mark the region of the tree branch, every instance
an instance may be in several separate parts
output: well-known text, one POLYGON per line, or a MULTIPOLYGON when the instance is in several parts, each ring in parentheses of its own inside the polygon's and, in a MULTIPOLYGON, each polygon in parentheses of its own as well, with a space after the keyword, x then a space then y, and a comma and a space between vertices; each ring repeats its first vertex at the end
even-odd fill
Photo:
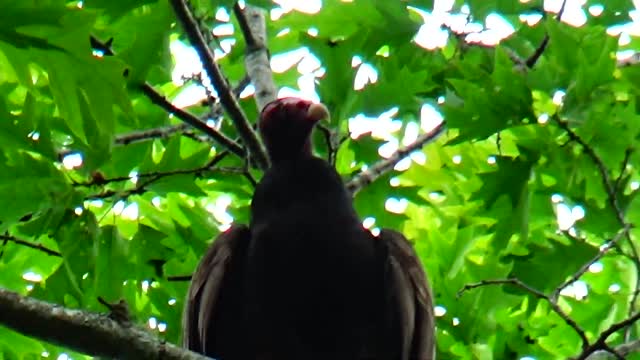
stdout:
MULTIPOLYGON (((181 124, 142 130, 116 135, 114 143, 117 145, 128 145, 133 143, 162 138, 167 138, 177 133, 199 142, 207 142, 212 137, 207 137, 195 134, 191 130, 193 127, 184 120, 181 124)), ((163 98, 162 102, 154 103, 161 107, 166 111, 176 115, 175 107, 165 98, 158 94, 154 94, 149 98, 153 101, 159 98, 163 98)), ((246 76, 234 87, 233 92, 236 97, 250 84, 250 77, 246 76)), ((221 109, 219 101, 211 106, 211 110, 209 116, 214 117, 221 116, 221 109)), ((200 82, 199 85, 205 88, 209 94, 209 89, 200 82)), ((189 114, 190 122, 196 116, 189 114)), ((237 140, 232 140, 233 142, 237 144, 237 140)), ((152 89, 153 93, 158 93, 152 89)), ((148 96, 150 94, 144 93, 148 96)))
POLYGON ((582 275, 588 271, 589 267, 598 261, 625 236, 631 227, 628 223, 624 228, 617 233, 614 238, 609 241, 601 246, 599 252, 589 261, 585 264, 575 273, 566 281, 554 289, 554 290, 550 296, 550 300, 556 301, 561 291, 571 284, 578 280, 582 275))
MULTIPOLYGON (((104 199, 118 195, 120 199, 125 199, 132 195, 144 193, 149 185, 163 178, 176 175, 194 174, 197 175, 202 172, 211 170, 230 153, 223 151, 215 156, 206 164, 200 167, 189 169, 180 169, 163 172, 151 172, 138 175, 138 178, 149 178, 145 181, 142 181, 133 188, 125 191, 107 190, 100 193, 87 196, 84 200, 104 199)), ((74 186, 85 186, 102 185, 113 182, 127 181, 132 179, 128 176, 126 177, 118 177, 107 179, 100 179, 99 182, 76 183, 74 186)), ((218 169, 221 171, 225 171, 228 169, 218 169)))
POLYGON ((617 349, 611 349, 606 343, 609 336, 616 332, 620 330, 628 327, 632 324, 640 319, 640 311, 632 316, 624 320, 617 323, 613 324, 607 329, 603 331, 595 342, 591 345, 585 349, 583 349, 582 353, 575 360, 583 360, 588 359, 590 355, 600 350, 605 350, 609 352, 613 351, 616 357, 622 358, 626 354, 619 353, 617 349))
MULTIPOLYGON (((545 34, 543 39, 532 55, 525 60, 525 65, 529 68, 533 68, 539 59, 543 54, 547 47, 550 39, 548 34, 545 34)), ((558 22, 561 21, 562 16, 565 10, 567 0, 564 0, 561 5, 561 7, 557 14, 556 19, 558 22)))
POLYGON ((128 145, 132 143, 144 141, 151 139, 162 138, 166 138, 178 132, 184 131, 190 128, 189 124, 184 123, 182 124, 169 126, 138 131, 134 131, 129 133, 117 135, 116 136, 113 142, 117 145, 128 145))
POLYGON ((600 360, 621 359, 625 359, 626 356, 631 354, 640 352, 640 340, 629 341, 629 342, 618 345, 612 348, 608 347, 615 352, 614 354, 609 350, 597 350, 588 355, 584 360, 600 360))
POLYGON ((245 156, 244 150, 234 141, 218 131, 210 127, 194 115, 173 105, 162 95, 155 91, 151 85, 145 83, 141 87, 141 89, 154 104, 158 105, 167 111, 173 114, 184 122, 201 131, 202 131, 224 147, 224 148, 241 157, 245 156))
POLYGON ((247 73, 255 89, 255 100, 259 112, 270 102, 274 101, 277 97, 277 88, 274 82, 270 65, 269 54, 266 43, 267 39, 265 14, 264 10, 251 6, 245 5, 244 11, 237 1, 233 8, 234 13, 238 21, 247 46, 245 60, 245 65, 247 73))
POLYGON ((156 338, 149 333, 136 326, 126 326, 115 321, 104 315, 79 310, 69 309, 31 298, 25 297, 13 292, 0 288, 0 323, 22 334, 93 356, 102 356, 111 358, 126 359, 200 360, 206 360, 206 357, 165 342, 156 338))
POLYGON ((628 355, 632 353, 640 352, 640 340, 636 340, 626 343, 622 344, 615 347, 615 350, 619 353, 624 356, 628 355))
POLYGON ((399 149, 387 159, 383 159, 366 170, 361 172, 350 179, 346 184, 347 189, 353 194, 354 194, 394 168, 396 164, 413 152, 420 149, 428 143, 434 140, 445 130, 446 126, 445 122, 443 122, 429 132, 420 136, 412 143, 399 149))
MULTIPOLYGON (((605 191, 608 196, 608 200, 613 210, 620 225, 626 227, 627 225, 624 212, 620 206, 618 200, 615 185, 610 176, 607 168, 604 162, 596 153, 594 149, 590 146, 576 133, 569 127, 568 122, 564 121, 556 114, 553 118, 560 128, 564 130, 568 135, 570 140, 574 141, 579 144, 587 155, 595 164, 600 174, 605 191)), ((630 232, 626 231, 625 237, 631 250, 631 259, 637 271, 640 271, 640 256, 631 237, 630 232)), ((629 315, 635 310, 635 305, 638 298, 640 287, 640 276, 636 281, 634 294, 630 302, 629 315)), ((628 340, 630 334, 628 330, 625 336, 628 340)))
POLYGON ((168 276, 166 279, 167 281, 174 282, 191 281, 192 277, 192 275, 177 275, 173 276, 168 276))
POLYGON ((61 253, 57 251, 46 247, 41 244, 38 244, 24 240, 16 238, 15 236, 9 235, 0 235, 0 240, 3 240, 34 249, 41 251, 49 255, 58 257, 62 257, 61 253))
POLYGON ((516 278, 510 278, 507 279, 483 280, 479 282, 470 284, 466 284, 463 288, 458 291, 457 296, 461 296, 466 291, 480 287, 491 285, 504 284, 509 284, 517 287, 535 296, 548 302, 554 312, 564 320, 567 325, 574 329, 574 330, 582 340, 582 346, 583 350, 588 348, 590 344, 585 332, 554 300, 542 292, 524 283, 520 280, 516 278))
POLYGON ((198 25, 185 0, 169 0, 178 19, 181 23, 192 45, 198 54, 203 64, 203 66, 215 89, 222 105, 235 126, 250 154, 259 168, 265 170, 268 166, 269 162, 265 150, 256 133, 253 129, 232 91, 227 80, 222 73, 215 61, 214 55, 207 45, 206 41, 199 29, 198 25))
POLYGON ((616 179, 613 186, 614 193, 617 194, 620 189, 621 183, 624 177, 625 172, 627 171, 627 167, 629 164, 629 162, 634 150, 633 148, 628 148, 625 152, 625 156, 621 165, 620 169, 620 173, 616 179))

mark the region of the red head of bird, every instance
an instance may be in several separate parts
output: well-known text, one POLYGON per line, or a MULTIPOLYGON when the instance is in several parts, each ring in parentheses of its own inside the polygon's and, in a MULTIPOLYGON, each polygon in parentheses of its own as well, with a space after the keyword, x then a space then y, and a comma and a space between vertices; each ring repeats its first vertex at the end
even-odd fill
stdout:
POLYGON ((315 124, 321 120, 328 118, 329 114, 328 110, 324 105, 311 102, 303 99, 290 97, 276 100, 266 105, 261 113, 258 126, 271 160, 274 163, 307 155, 311 156, 311 134, 315 124))

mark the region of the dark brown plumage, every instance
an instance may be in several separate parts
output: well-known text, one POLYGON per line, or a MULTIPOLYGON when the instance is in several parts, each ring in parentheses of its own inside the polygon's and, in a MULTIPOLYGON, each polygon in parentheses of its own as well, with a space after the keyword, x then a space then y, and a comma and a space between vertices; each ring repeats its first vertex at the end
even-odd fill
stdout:
POLYGON ((273 164, 257 186, 252 202, 250 226, 236 225, 218 237, 200 262, 189 289, 183 324, 184 347, 221 360, 368 359, 430 360, 435 358, 434 322, 432 298, 425 274, 414 250, 401 233, 385 229, 376 237, 363 227, 352 205, 352 199, 335 170, 325 161, 312 155, 310 137, 314 125, 329 114, 324 106, 288 97, 271 103, 262 111, 259 128, 273 164))

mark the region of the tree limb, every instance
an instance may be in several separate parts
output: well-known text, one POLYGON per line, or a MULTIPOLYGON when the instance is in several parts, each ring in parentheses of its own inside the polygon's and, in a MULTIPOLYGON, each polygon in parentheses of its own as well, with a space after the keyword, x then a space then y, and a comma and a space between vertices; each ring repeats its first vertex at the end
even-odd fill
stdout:
POLYGON ((614 193, 617 193, 616 194, 621 190, 620 187, 628 167, 631 156, 633 153, 634 149, 632 148, 628 148, 625 152, 625 156, 622 163, 621 164, 620 169, 620 173, 616 179, 615 180, 613 187, 614 193))
POLYGON ((179 133, 180 135, 188 137, 199 142, 207 142, 211 139, 202 135, 198 135, 189 129, 193 128, 188 123, 181 123, 181 124, 134 131, 127 133, 123 133, 115 136, 114 143, 116 145, 120 145, 124 146, 135 143, 156 139, 165 139, 175 134, 179 133))
POLYGON ((484 280, 476 283, 466 284, 463 288, 458 291, 457 296, 461 296, 466 291, 480 287, 492 285, 509 284, 517 287, 535 296, 548 302, 554 312, 564 320, 567 325, 574 329, 574 330, 582 340, 582 346, 583 350, 588 348, 590 344, 585 332, 557 303, 553 299, 542 292, 524 283, 520 280, 516 278, 484 280))
POLYGON ((224 147, 224 148, 241 157, 245 157, 245 153, 241 146, 234 141, 218 131, 210 127, 196 116, 186 111, 175 106, 159 93, 150 85, 145 83, 141 87, 141 89, 154 104, 158 105, 167 111, 173 114, 184 122, 201 131, 202 131, 224 147))
POLYGON ((640 340, 635 340, 627 343, 622 344, 615 347, 615 350, 620 354, 624 356, 634 353, 640 352, 640 340))
MULTIPOLYGON (((585 358, 585 360, 599 360, 626 359, 623 357, 631 353, 637 351, 637 350, 625 353, 624 351, 620 351, 625 349, 626 344, 611 348, 614 352, 613 354, 610 350, 598 350, 592 353, 585 358)), ((640 340, 638 343, 640 344, 640 340)), ((634 343, 629 343, 632 344, 634 343)))
MULTIPOLYGON (((197 176, 205 171, 213 170, 215 166, 229 154, 226 150, 215 156, 203 166, 191 169, 180 169, 163 172, 152 172, 138 175, 139 178, 148 178, 144 181, 140 181, 134 188, 125 191, 107 190, 100 193, 87 196, 84 200, 92 200, 103 199, 117 196, 121 199, 125 199, 132 195, 141 194, 145 192, 147 186, 166 177, 178 175, 193 174, 197 176)), ((130 180, 130 177, 117 177, 109 179, 101 179, 100 184, 130 180)), ((88 183, 78 183, 74 186, 88 186, 97 185, 99 184, 90 182, 88 183)), ((231 169, 225 168, 218 168, 215 170, 222 172, 226 172, 231 169)), ((239 173, 244 175, 243 170, 237 170, 234 169, 230 171, 234 173, 239 173)))
POLYGON ((0 324, 26 335, 89 355, 123 359, 203 360, 208 358, 160 340, 138 327, 134 326, 126 326, 115 321, 104 315, 78 310, 66 308, 31 298, 0 288, 0 324))
MULTIPOLYGON (((625 218, 624 210, 620 207, 614 183, 604 162, 597 154, 594 149, 590 146, 575 132, 569 127, 568 122, 564 121, 556 114, 553 118, 560 128, 566 132, 570 140, 574 141, 580 145, 586 154, 594 163, 600 174, 604 189, 608 196, 608 200, 615 214, 616 218, 621 226, 627 226, 625 218)), ((629 231, 626 231, 625 237, 631 250, 631 259, 637 271, 640 271, 640 256, 629 231)), ((634 293, 630 302, 629 314, 635 311, 637 299, 640 292, 640 277, 637 278, 634 293)), ((630 335, 629 328, 626 333, 625 338, 629 340, 630 335)))
POLYGON ((56 250, 50 249, 42 245, 17 238, 14 236, 4 234, 6 235, 0 235, 0 240, 3 240, 34 249, 41 251, 49 255, 57 257, 62 257, 62 254, 56 250))
POLYGON ((277 88, 274 82, 270 65, 269 54, 266 43, 267 39, 266 28, 265 11, 256 7, 245 5, 244 11, 236 1, 233 10, 237 19, 246 44, 245 67, 248 75, 255 89, 255 100, 259 112, 270 102, 276 100, 277 96, 277 88))
MULTIPOLYGON (((615 349, 611 349, 606 343, 609 336, 622 329, 627 328, 632 324, 640 319, 640 311, 624 320, 617 323, 613 324, 607 329, 602 332, 594 343, 582 351, 582 353, 574 360, 584 360, 589 359, 590 356, 600 350, 604 350, 610 353, 612 352, 618 358, 624 359, 625 354, 615 349)), ((629 346, 624 348, 620 350, 630 351, 629 346)), ((639 344, 635 345, 639 347, 639 344)), ((635 349, 637 352, 637 347, 635 349)))
POLYGON ((353 194, 354 194, 394 168, 396 164, 409 155, 414 151, 418 150, 428 143, 434 140, 445 130, 446 126, 445 122, 443 122, 429 132, 419 136, 414 142, 404 147, 399 148, 391 157, 381 160, 366 170, 361 172, 350 179, 346 184, 347 189, 353 194))
POLYGON ((582 275, 588 271, 589 267, 598 261, 625 236, 631 227, 628 223, 624 228, 617 233, 614 238, 609 241, 601 246, 599 252, 591 260, 586 263, 575 273, 570 278, 560 285, 556 287, 550 297, 555 303, 561 291, 579 279, 582 275))
POLYGON ((269 162, 265 150, 256 133, 253 129, 232 91, 227 80, 222 73, 216 62, 213 54, 207 45, 206 41, 199 29, 198 25, 185 0, 171 0, 170 2, 178 19, 181 23, 192 45, 198 54, 203 64, 203 66, 217 93, 221 103, 240 135, 252 158, 260 169, 267 169, 269 162))
MULTIPOLYGON (((543 39, 532 55, 528 57, 525 61, 525 65, 529 68, 533 68, 539 59, 543 54, 547 47, 550 39, 548 33, 546 33, 543 39)), ((559 12, 557 14, 556 19, 558 22, 562 20, 561 19, 565 10, 567 0, 564 0, 561 5, 559 12)))

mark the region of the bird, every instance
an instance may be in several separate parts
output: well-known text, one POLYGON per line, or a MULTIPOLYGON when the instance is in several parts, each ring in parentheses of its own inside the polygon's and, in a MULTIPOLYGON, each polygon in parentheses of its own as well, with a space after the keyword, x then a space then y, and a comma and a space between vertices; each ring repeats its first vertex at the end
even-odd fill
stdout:
POLYGON ((318 122, 329 118, 329 111, 323 104, 292 97, 275 100, 264 107, 258 121, 258 128, 271 163, 256 187, 251 203, 249 225, 234 224, 214 240, 197 266, 189 287, 183 317, 183 347, 219 360, 292 360, 296 359, 373 360, 435 360, 435 325, 432 292, 425 272, 410 242, 398 231, 383 228, 376 237, 365 227, 354 209, 352 196, 334 167, 325 160, 313 154, 311 135, 318 122))

